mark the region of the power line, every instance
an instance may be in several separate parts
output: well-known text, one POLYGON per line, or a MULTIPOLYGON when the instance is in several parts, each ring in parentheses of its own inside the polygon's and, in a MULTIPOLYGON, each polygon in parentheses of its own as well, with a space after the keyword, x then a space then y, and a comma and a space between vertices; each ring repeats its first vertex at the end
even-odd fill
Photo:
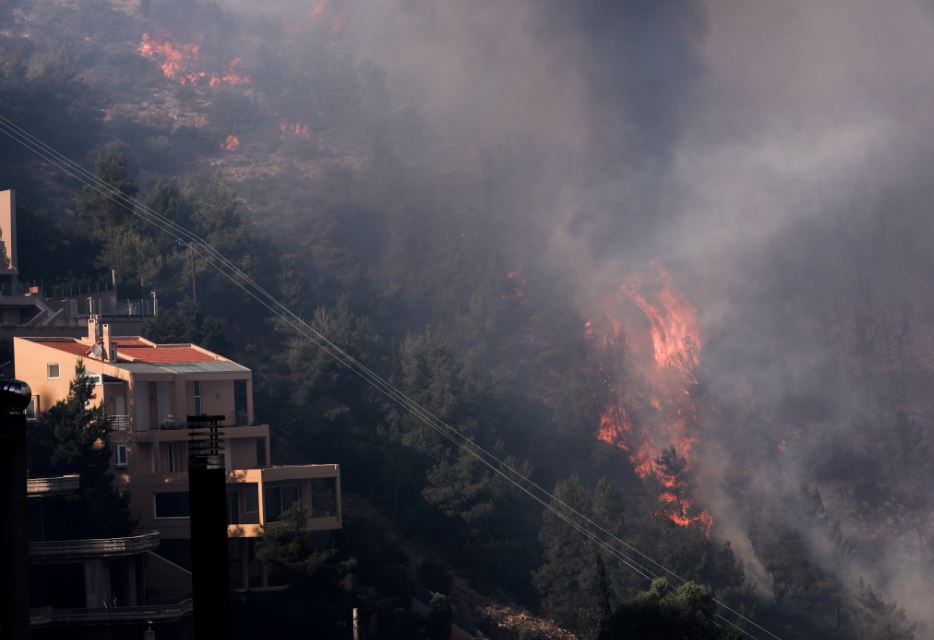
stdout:
MULTIPOLYGON (((184 242, 229 280, 294 330, 453 444, 469 454, 541 505, 602 549, 647 580, 666 574, 682 583, 686 580, 566 503, 423 407, 349 354, 277 300, 275 296, 259 284, 202 238, 117 189, 0 114, 0 131, 35 154, 107 199, 180 241, 184 242), (614 546, 611 542, 619 545, 658 569, 657 573, 614 546)), ((713 600, 721 608, 776 640, 780 638, 719 600, 713 600)), ((755 640, 756 635, 716 612, 715 617, 755 640)))

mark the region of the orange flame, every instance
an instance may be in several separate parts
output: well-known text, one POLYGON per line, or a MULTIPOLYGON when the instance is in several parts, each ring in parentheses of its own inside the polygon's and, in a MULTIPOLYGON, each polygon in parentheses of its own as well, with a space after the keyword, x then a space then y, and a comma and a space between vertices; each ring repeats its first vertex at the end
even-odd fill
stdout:
MULTIPOLYGON (((628 388, 621 394, 608 379, 611 391, 617 398, 608 403, 602 414, 596 436, 600 440, 626 452, 636 474, 643 479, 652 475, 663 489, 658 496, 664 513, 672 522, 682 526, 698 526, 707 534, 713 524, 710 515, 693 507, 686 477, 691 468, 695 437, 696 408, 691 391, 696 382, 694 371, 700 363, 701 343, 696 310, 674 286, 670 276, 657 261, 652 263, 649 274, 627 280, 619 289, 625 298, 616 299, 604 316, 607 328, 601 344, 612 358, 612 347, 619 342, 638 348, 640 334, 647 319, 652 358, 646 362, 644 374, 648 387, 642 393, 628 388), (660 452, 667 447, 673 447, 683 466, 676 477, 659 465, 660 452), (627 299, 645 319, 640 322, 625 310, 627 299)), ((599 329, 589 320, 584 327, 584 336, 595 338, 599 329)))
POLYGON ((291 134, 291 135, 309 140, 311 139, 310 126, 306 123, 296 122, 292 123, 280 120, 279 127, 282 132, 291 134))
POLYGON ((209 73, 197 65, 201 45, 194 43, 175 44, 167 39, 156 39, 145 32, 137 49, 138 53, 159 63, 165 77, 178 82, 183 85, 195 85, 206 78, 210 87, 216 87, 222 84, 241 85, 253 82, 249 76, 239 74, 235 71, 241 63, 239 57, 229 61, 225 72, 209 73))
POLYGON ((240 141, 238 136, 234 135, 228 135, 225 141, 220 147, 228 151, 234 151, 238 149, 240 145, 240 141))

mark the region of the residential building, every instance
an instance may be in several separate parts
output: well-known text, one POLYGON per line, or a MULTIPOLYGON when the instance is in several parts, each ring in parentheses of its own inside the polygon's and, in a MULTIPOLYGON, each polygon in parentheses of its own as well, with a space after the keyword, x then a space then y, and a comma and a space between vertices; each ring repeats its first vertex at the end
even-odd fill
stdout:
POLYGON ((126 337, 113 335, 110 326, 91 316, 85 337, 14 337, 15 376, 29 384, 34 394, 30 412, 37 416, 68 395, 69 386, 79 361, 96 381, 95 404, 103 407, 112 424, 112 466, 118 490, 129 491, 132 510, 140 532, 159 530, 161 537, 161 554, 186 567, 189 553, 188 454, 187 415, 224 415, 224 450, 228 476, 228 501, 231 575, 240 588, 268 585, 268 572, 255 558, 255 540, 266 523, 277 520, 281 512, 299 500, 309 512, 308 528, 322 537, 341 526, 340 472, 337 464, 273 466, 268 425, 254 423, 252 376, 250 369, 199 346, 190 344, 157 344, 140 336, 126 337))
POLYGON ((31 636, 37 638, 138 638, 153 623, 164 638, 191 638, 191 573, 155 553, 160 543, 158 531, 151 531, 132 536, 98 539, 62 539, 63 532, 55 518, 47 525, 59 499, 79 489, 79 475, 46 478, 36 478, 27 480, 27 494, 30 505, 29 579, 30 583, 30 620, 31 636))

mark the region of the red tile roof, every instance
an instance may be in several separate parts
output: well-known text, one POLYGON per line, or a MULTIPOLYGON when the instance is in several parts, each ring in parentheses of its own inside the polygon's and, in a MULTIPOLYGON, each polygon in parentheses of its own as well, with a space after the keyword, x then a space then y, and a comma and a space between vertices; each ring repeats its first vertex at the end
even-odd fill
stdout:
POLYGON ((68 340, 51 340, 33 339, 32 341, 40 345, 60 350, 74 355, 85 356, 89 353, 89 347, 74 339, 68 340))
MULTIPOLYGON (((114 341, 116 345, 118 362, 131 360, 135 362, 158 364, 208 362, 216 360, 214 356, 203 352, 188 344, 154 345, 137 337, 133 337, 120 339, 115 337, 114 341)), ((83 357, 88 355, 90 348, 84 343, 76 338, 55 340, 45 339, 30 339, 35 343, 83 357)))
POLYGON ((157 364, 197 362, 209 362, 217 359, 212 356, 188 345, 153 346, 149 345, 129 347, 121 346, 118 342, 117 351, 118 360, 126 357, 138 362, 157 364))

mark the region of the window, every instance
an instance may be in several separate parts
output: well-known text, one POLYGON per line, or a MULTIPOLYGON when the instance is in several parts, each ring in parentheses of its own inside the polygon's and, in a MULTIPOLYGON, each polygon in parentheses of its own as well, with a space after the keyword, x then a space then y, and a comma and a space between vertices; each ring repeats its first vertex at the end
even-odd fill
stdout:
POLYGON ((264 437, 256 438, 256 461, 257 467, 266 467, 266 440, 264 437))
POLYGON ((194 395, 194 414, 199 416, 203 414, 202 408, 201 381, 193 381, 194 395))
POLYGON ((27 420, 36 420, 38 416, 39 410, 39 395, 33 395, 28 406, 26 408, 25 413, 27 420))
POLYGON ((115 449, 115 466, 119 466, 122 467, 127 465, 127 444, 116 444, 115 449))
POLYGON ((185 518, 189 517, 189 492, 170 492, 166 493, 154 493, 155 518, 185 518))
POLYGON ((267 521, 273 521, 278 520, 282 512, 286 510, 294 504, 298 499, 298 487, 293 484, 275 486, 266 488, 264 494, 264 506, 267 521))
POLYGON ((47 363, 47 375, 48 379, 60 379, 60 367, 58 363, 47 363))
POLYGON ((257 513, 259 508, 258 503, 258 489, 256 484, 247 484, 244 488, 244 512, 249 513, 257 513))
POLYGON ((161 469, 163 473, 187 472, 187 442, 169 442, 161 444, 161 469))
POLYGON ((311 516, 314 518, 321 517, 337 517, 337 503, 336 478, 316 478, 311 481, 312 498, 311 496, 312 512, 311 516))
POLYGON ((239 505, 239 491, 236 489, 227 489, 227 509, 228 523, 233 524, 240 524, 239 505))
POLYGON ((247 406, 247 380, 234 380, 235 423, 237 425, 245 425, 249 424, 247 406))

